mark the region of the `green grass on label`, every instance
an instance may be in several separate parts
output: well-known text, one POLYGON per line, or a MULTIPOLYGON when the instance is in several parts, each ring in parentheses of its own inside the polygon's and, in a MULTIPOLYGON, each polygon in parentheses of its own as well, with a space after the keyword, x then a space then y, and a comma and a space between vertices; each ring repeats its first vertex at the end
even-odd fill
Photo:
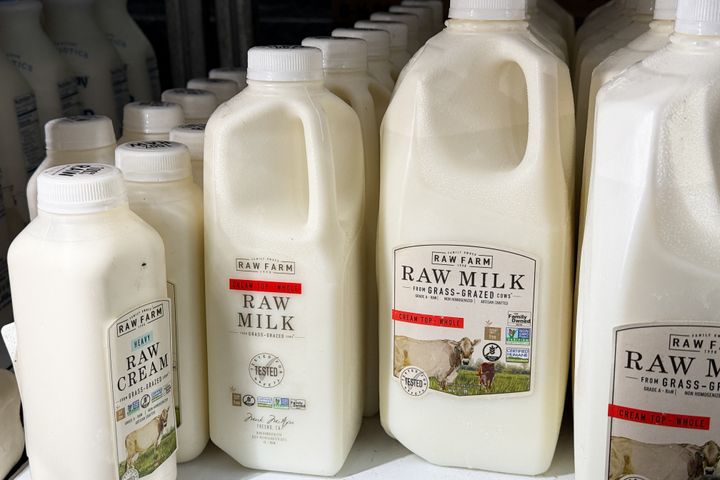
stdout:
MULTIPOLYGON (((161 441, 158 449, 152 447, 140 455, 134 463, 134 467, 138 472, 141 478, 154 472, 163 462, 169 458, 176 449, 177 445, 176 432, 174 428, 170 433, 166 434, 161 441)), ((126 461, 124 460, 119 464, 120 479, 126 471, 126 461)))
MULTIPOLYGON (((530 391, 530 375, 526 373, 514 373, 504 372, 495 374, 493 384, 491 389, 487 390, 483 386, 479 384, 477 372, 460 369, 454 383, 446 385, 445 393, 461 396, 465 396, 495 394, 503 394, 525 392, 530 391)), ((430 388, 438 391, 442 391, 440 384, 434 376, 430 380, 430 388)))

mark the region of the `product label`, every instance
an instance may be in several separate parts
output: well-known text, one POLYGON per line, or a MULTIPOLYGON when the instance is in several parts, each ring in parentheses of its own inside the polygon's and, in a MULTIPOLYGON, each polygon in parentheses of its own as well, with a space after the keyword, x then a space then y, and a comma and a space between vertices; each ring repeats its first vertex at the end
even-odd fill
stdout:
POLYGON ((113 93, 116 109, 116 114, 118 119, 123 118, 123 111, 125 104, 130 100, 127 72, 127 66, 123 65, 122 67, 111 70, 111 74, 113 93))
POLYGON ((700 324, 641 324, 617 328, 614 333, 615 350, 609 412, 609 450, 607 478, 611 480, 661 480, 679 479, 700 480, 720 478, 720 325, 700 324))
POLYGON ((150 80, 151 89, 153 98, 158 99, 161 97, 161 92, 160 75, 157 61, 156 56, 152 55, 147 57, 146 62, 147 69, 150 80))
POLYGON ((17 121, 23 153, 25 160, 25 165, 27 173, 31 175, 42 161, 44 156, 43 143, 40 127, 35 96, 32 94, 27 94, 15 98, 14 102, 17 121))
POLYGON ((113 389, 113 396, 118 457, 118 480, 135 480, 151 474, 161 466, 176 450, 176 423, 173 396, 172 344, 171 322, 172 308, 169 299, 162 299, 141 306, 126 314, 112 324, 109 330, 109 350, 113 389))
POLYGON ((172 283, 167 281, 167 289, 169 298, 171 303, 171 322, 172 344, 173 374, 173 394, 176 418, 176 427, 180 427, 182 423, 180 395, 179 365, 178 344, 177 308, 176 297, 176 286, 172 283))
POLYGON ((66 117, 77 115, 81 113, 81 103, 77 85, 71 78, 63 81, 59 82, 57 86, 61 103, 62 114, 66 117))
POLYGON ((394 253, 394 296, 392 313, 394 337, 394 355, 393 374, 408 395, 418 397, 430 391, 459 396, 518 394, 530 392, 532 388, 532 357, 536 287, 537 263, 535 259, 520 253, 484 247, 446 244, 409 246, 396 249, 394 253))

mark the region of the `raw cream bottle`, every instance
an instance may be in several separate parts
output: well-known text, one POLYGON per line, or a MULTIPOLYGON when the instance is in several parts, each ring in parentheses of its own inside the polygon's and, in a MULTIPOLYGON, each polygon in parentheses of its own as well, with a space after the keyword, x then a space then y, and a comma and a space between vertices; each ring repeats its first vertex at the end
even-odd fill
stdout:
POLYGON ((186 122, 191 123, 206 123, 218 105, 218 98, 211 92, 204 90, 181 88, 176 88, 163 91, 162 98, 163 102, 177 103, 182 107, 186 122))
POLYGON ((175 480, 176 476, 176 445, 171 338, 171 306, 167 294, 164 247, 160 235, 130 210, 121 173, 115 167, 99 164, 72 164, 48 169, 38 178, 39 216, 13 241, 8 256, 17 338, 16 367, 23 404, 27 450, 33 480, 75 479, 80 480, 117 479, 175 480), (80 414, 59 411, 58 403, 77 402, 80 414))
POLYGON ((239 92, 247 86, 247 71, 243 68, 216 68, 211 70, 210 71, 208 77, 211 79, 225 79, 234 81, 238 86, 239 92))
POLYGON ((318 475, 334 475, 340 470, 358 433, 362 417, 363 343, 362 292, 363 150, 360 123, 353 109, 323 87, 322 53, 315 48, 293 47, 255 47, 249 51, 248 87, 216 111, 207 126, 205 156, 205 226, 210 422, 211 440, 245 467, 318 475))
POLYGON ((177 462, 186 462, 196 458, 208 443, 207 369, 203 251, 203 229, 202 192, 192 181, 189 150, 183 144, 166 141, 141 141, 122 144, 116 149, 116 165, 123 173, 127 186, 130 209, 161 234, 165 247, 168 292, 173 308, 173 328, 174 386, 178 444, 177 462))
POLYGON ((117 143, 137 141, 169 140, 169 132, 175 127, 184 123, 184 114, 181 106, 175 103, 163 102, 133 102, 125 106, 123 120, 123 136, 117 143))
POLYGON ((370 20, 374 22, 396 22, 405 24, 408 28, 407 39, 407 52, 411 57, 422 45, 419 36, 419 25, 420 21, 418 16, 413 14, 403 13, 375 12, 370 16, 370 20))
POLYGON ((37 181, 42 172, 53 167, 70 164, 80 161, 86 163, 98 163, 110 165, 114 165, 114 153, 116 145, 116 139, 110 119, 102 116, 77 116, 52 120, 45 125, 46 151, 46 157, 33 174, 27 184, 26 195, 31 220, 37 216, 37 181))
POLYGON ((390 61, 390 36, 386 31, 369 29, 361 29, 355 28, 351 29, 339 28, 332 31, 332 37, 358 38, 367 42, 367 70, 370 75, 391 92, 394 88, 395 83, 392 76, 394 66, 390 61))
POLYGON ((204 141, 206 124, 202 123, 196 123, 194 124, 186 124, 173 128, 170 133, 170 140, 176 142, 181 143, 187 146, 189 150, 191 158, 193 180, 202 190, 203 186, 203 173, 204 141))
POLYGON ((188 81, 187 88, 190 89, 206 90, 214 94, 217 97, 219 105, 229 100, 239 92, 239 86, 235 80, 214 78, 196 78, 188 81))
POLYGON ((407 50, 408 40, 408 28, 406 24, 399 22, 394 22, 372 21, 364 20, 366 21, 359 21, 354 24, 354 28, 361 29, 371 29, 385 31, 390 35, 390 61, 392 65, 391 77, 395 83, 405 65, 407 64, 411 57, 407 50))

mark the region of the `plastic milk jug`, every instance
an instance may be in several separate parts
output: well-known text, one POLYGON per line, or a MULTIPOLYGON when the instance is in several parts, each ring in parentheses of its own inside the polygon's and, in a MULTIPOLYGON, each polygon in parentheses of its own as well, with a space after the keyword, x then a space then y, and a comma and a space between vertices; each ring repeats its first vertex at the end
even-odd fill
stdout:
POLYGON ((240 68, 217 68, 210 70, 209 75, 208 75, 210 79, 223 79, 235 81, 238 86, 238 91, 240 91, 247 86, 246 69, 240 68))
POLYGON ((636 0, 610 0, 594 10, 588 15, 578 29, 575 40, 576 51, 588 38, 623 16, 634 14, 634 4, 636 0), (631 4, 629 10, 627 4, 631 4))
POLYGON ((421 7, 426 7, 430 8, 432 15, 432 19, 433 29, 435 33, 438 33, 444 29, 445 16, 444 11, 444 3, 440 0, 403 0, 401 4, 402 6, 421 7))
POLYGON ((419 37, 421 46, 436 33, 434 24, 433 23, 433 13, 431 7, 423 7, 399 5, 401 6, 391 6, 388 10, 392 13, 397 13, 412 14, 417 16, 419 20, 419 37))
POLYGON ((178 126, 172 129, 170 133, 170 140, 176 142, 182 143, 188 147, 191 158, 192 176, 195 183, 202 189, 203 187, 203 174, 204 140, 206 124, 200 123, 194 124, 186 124, 178 126))
POLYGON ((249 468, 331 476, 340 470, 358 432, 362 416, 363 343, 361 255, 363 198, 363 151, 360 125, 355 111, 323 87, 322 56, 318 49, 303 47, 257 47, 249 50, 248 87, 214 113, 206 129, 205 186, 205 227, 210 419, 211 440, 236 460, 249 468))
POLYGON ((127 67, 128 86, 131 101, 155 101, 159 100, 161 92, 159 71, 157 58, 152 45, 127 10, 127 0, 95 0, 94 13, 99 26, 106 35, 127 67))
POLYGON ((45 124, 46 150, 46 157, 33 174, 27 184, 27 201, 31 220, 37 216, 37 181, 42 172, 53 167, 71 164, 78 161, 85 163, 96 163, 113 165, 116 142, 112 124, 109 118, 100 116, 77 116, 57 119, 45 124))
POLYGON ((378 268, 380 331, 380 414, 384 429, 417 455, 435 464, 534 475, 546 471, 553 457, 562 416, 569 359, 574 255, 571 228, 573 171, 572 152, 573 109, 568 65, 539 45, 527 28, 525 0, 452 0, 447 28, 433 38, 406 69, 386 114, 382 128, 380 212, 378 230, 378 268), (522 431, 508 429, 508 416, 522 431), (418 435, 418 422, 433 418, 423 424, 423 435, 418 435), (459 438, 480 438, 478 443, 459 438), (522 462, 516 461, 521 447, 522 462))
POLYGON ((166 141, 142 141, 122 144, 116 149, 116 165, 123 173, 127 185, 130 208, 159 233, 164 242, 167 268, 167 289, 173 308, 173 342, 174 396, 177 426, 178 447, 177 462, 186 462, 195 458, 204 450, 209 438, 207 392, 207 377, 203 245, 202 191, 193 183, 189 151, 183 144, 166 141))
POLYGON ((184 114, 181 106, 175 103, 163 102, 134 102, 124 106, 123 127, 123 136, 118 143, 123 143, 134 141, 169 140, 169 133, 172 128, 184 123, 184 114))
POLYGON ((720 261, 716 247, 720 237, 720 196, 717 179, 718 158, 716 125, 720 109, 720 5, 714 0, 679 0, 675 32, 670 45, 632 67, 601 89, 597 99, 594 157, 580 270, 577 340, 577 368, 575 380, 575 423, 584 427, 575 431, 576 479, 619 478, 677 479, 682 478, 716 478, 720 471, 717 463, 720 420, 717 397, 720 374, 720 299, 717 288, 720 277, 720 261))
POLYGON ((180 104, 184 112, 186 122, 195 123, 206 123, 218 105, 218 100, 214 93, 204 90, 191 89, 183 88, 175 88, 163 92, 162 97, 162 101, 180 104))
POLYGON ((77 77, 77 83, 86 114, 94 114, 106 116, 112 120, 117 135, 119 135, 124 105, 130 101, 127 78, 127 66, 95 21, 93 14, 93 0, 44 0, 44 23, 48 34, 60 52, 73 69, 77 77))
POLYGON ((554 0, 538 0, 538 5, 541 11, 545 13, 556 21, 560 26, 561 32, 567 43, 568 47, 570 47, 575 43, 576 30, 575 17, 554 0))
POLYGON ((81 114, 82 110, 75 74, 41 27, 40 18, 42 7, 41 2, 33 0, 0 1, 0 49, 4 50, 7 57, 23 75, 34 91, 37 103, 40 126, 55 118, 81 114))
POLYGON ((352 107, 359 117, 363 136, 363 147, 365 158, 365 208, 364 227, 365 269, 365 286, 363 293, 365 309, 366 337, 365 393, 364 412, 367 417, 378 413, 378 346, 377 289, 375 259, 380 176, 379 154, 379 127, 390 100, 391 93, 367 75, 367 45, 363 40, 348 38, 316 37, 303 40, 303 45, 318 48, 323 51, 323 67, 325 71, 325 87, 352 107))
POLYGON ((42 160, 42 137, 37 113, 36 100, 33 92, 24 78, 5 57, 4 53, 0 50, 0 150, 2 154, 0 158, 0 186, 11 237, 15 236, 28 223, 29 219, 24 191, 27 180, 42 160))
POLYGON ((531 31, 549 47, 552 51, 560 56, 565 62, 569 61, 569 54, 567 42, 562 35, 560 25, 553 19, 546 15, 537 5, 537 0, 528 0, 528 14, 531 31))
POLYGON ((227 79, 197 78, 188 81, 187 88, 192 89, 206 90, 214 94, 217 98, 219 103, 221 104, 227 101, 239 92, 239 87, 236 81, 227 79))
POLYGON ((8 256, 17 338, 17 372, 23 404, 27 449, 33 480, 82 479, 126 479, 171 480, 176 478, 176 427, 173 389, 171 305, 167 295, 164 248, 160 235, 130 210, 121 173, 115 167, 99 164, 73 164, 46 170, 38 179, 39 214, 12 244, 8 256), (58 413, 58 399, 82 399, 82 421, 75 415, 58 413))
POLYGON ((355 28, 351 29, 339 28, 332 31, 332 37, 358 38, 366 41, 368 54, 367 67, 369 75, 376 79, 379 83, 392 92, 395 84, 392 75, 394 66, 390 61, 390 36, 386 31, 369 29, 361 29, 355 28))
POLYGON ((405 24, 408 28, 407 37, 407 52, 411 57, 422 45, 419 36, 419 17, 413 14, 382 12, 376 12, 371 15, 370 20, 374 22, 396 22, 405 24))
POLYGON ((387 32, 390 36, 390 61, 392 65, 391 76, 394 82, 399 77, 400 73, 411 57, 407 50, 407 35, 408 29, 406 24, 398 22, 364 21, 359 21, 354 24, 354 28, 359 29, 373 29, 387 32))
POLYGON ((24 449, 24 434, 20 419, 20 410, 21 404, 17 382, 13 373, 4 369, 0 369, 0 430, 2 434, 0 437, 0 477, 6 478, 10 471, 21 459, 24 449))

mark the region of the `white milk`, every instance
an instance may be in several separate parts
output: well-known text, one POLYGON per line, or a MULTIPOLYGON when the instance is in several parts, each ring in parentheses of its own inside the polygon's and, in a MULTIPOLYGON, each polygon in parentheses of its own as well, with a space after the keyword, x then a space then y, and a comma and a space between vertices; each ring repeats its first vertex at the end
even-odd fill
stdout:
POLYGON ((159 234, 129 210, 122 174, 114 167, 97 164, 77 164, 49 169, 38 178, 39 216, 14 240, 8 255, 18 345, 16 370, 19 378, 26 432, 27 451, 33 480, 140 478, 151 480, 171 480, 176 478, 175 433, 171 339, 171 308, 167 295, 164 248, 159 234), (82 403, 81 416, 57 411, 59 399, 76 399, 82 403), (135 453, 156 454, 156 463, 137 461, 135 453), (125 468, 129 456, 131 467, 125 468))
POLYGON ((112 120, 117 135, 120 131, 123 107, 130 101, 127 79, 127 67, 103 32, 99 28, 93 16, 93 0, 44 0, 44 24, 47 32, 64 58, 75 72, 85 114, 94 114, 106 116, 112 120))
POLYGON ((206 339, 203 252, 203 226, 202 191, 193 183, 189 151, 184 145, 167 141, 127 142, 116 149, 116 166, 122 170, 127 186, 130 209, 158 231, 164 242, 166 259, 168 295, 173 305, 174 335, 173 339, 175 408, 177 413, 178 462, 187 462, 197 457, 204 449, 209 439, 208 425, 206 339))
POLYGON ((575 17, 567 11, 554 0, 538 0, 538 5, 541 11, 545 13, 556 21, 560 26, 561 32, 569 48, 573 45, 575 41, 576 32, 575 17))
POLYGON ((240 68, 216 68, 209 71, 208 77, 211 79, 222 79, 234 81, 238 87, 239 92, 247 86, 246 69, 240 68))
POLYGON ((571 208, 573 177, 572 146, 572 95, 567 65, 536 43, 525 21, 525 0, 494 2, 495 8, 472 8, 473 0, 452 0, 448 27, 432 39, 405 70, 385 117, 382 130, 380 218, 378 228, 378 272, 380 315, 380 411, 383 428, 416 454, 435 464, 533 475, 546 471, 553 457, 562 416, 569 359, 572 295, 573 253, 571 208))
POLYGON ((368 54, 367 61, 367 70, 370 76, 374 78, 382 85, 390 91, 394 89, 395 82, 392 75, 394 66, 390 61, 390 35, 385 31, 379 30, 352 28, 354 29, 338 28, 332 31, 332 37, 358 38, 366 41, 368 54))
POLYGON ((575 436, 576 479, 581 480, 603 478, 644 478, 653 479, 718 478, 717 444, 720 433, 720 411, 717 406, 720 323, 720 259, 718 255, 720 200, 717 177, 718 157, 716 124, 720 109, 720 10, 715 0, 679 0, 676 27, 670 45, 632 67, 601 89, 597 99, 594 158, 580 271, 575 392, 575 436))
POLYGON ((406 24, 398 22, 368 21, 359 21, 354 24, 354 28, 359 29, 372 29, 386 31, 390 36, 390 61, 392 65, 391 74, 393 81, 397 81, 401 71, 411 58, 407 48, 408 42, 408 28, 406 24))
POLYGON ((411 57, 422 45, 421 40, 419 37, 419 18, 416 14, 381 12, 376 12, 371 15, 370 20, 374 22, 396 22, 405 24, 408 28, 407 37, 407 52, 411 57))
POLYGON ((203 187, 203 174, 204 140, 206 123, 197 123, 195 124, 186 124, 178 126, 172 129, 169 137, 171 141, 182 143, 188 147, 191 158, 192 176, 195 183, 202 189, 203 187))
POLYGON ((24 434, 20 419, 20 407, 21 405, 17 382, 14 375, 8 370, 0 369, 0 432, 3 432, 0 436, 0 478, 5 478, 13 467, 19 462, 24 450, 24 434))
POLYGON ((184 123, 184 114, 181 106, 175 103, 163 102, 134 102, 124 106, 123 125, 123 136, 117 143, 136 141, 169 140, 169 132, 175 127, 184 123))
POLYGON ((186 122, 193 123, 205 123, 209 118, 218 105, 218 99, 213 93, 203 90, 180 88, 165 90, 162 95, 162 101, 180 104, 184 112, 186 122))
POLYGON ((127 0, 95 0, 94 13, 99 26, 106 35, 117 51, 121 59, 127 66, 128 87, 131 101, 148 101, 159 100, 161 92, 159 71, 157 57, 151 44, 137 24, 129 14, 127 8, 127 0))
POLYGON ((435 34, 435 27, 433 23, 433 10, 429 7, 406 6, 403 5, 399 6, 392 6, 389 8, 389 12, 394 13, 412 14, 417 16, 419 20, 419 40, 421 46, 435 34))
POLYGON ((0 49, 4 50, 7 57, 23 75, 31 86, 36 96, 40 126, 55 118, 66 116, 79 115, 82 111, 75 75, 42 28, 40 22, 42 2, 35 0, 0 1, 0 49))
POLYGON ((544 13, 537 5, 537 0, 528 0, 528 6, 527 10, 530 24, 530 30, 540 39, 557 55, 567 63, 569 60, 569 54, 568 45, 561 32, 561 26, 555 20, 544 13))
POLYGON ((196 78, 188 81, 187 88, 190 89, 206 90, 214 94, 217 97, 219 105, 227 101, 237 94, 240 90, 238 85, 235 80, 213 78, 196 78))
POLYGON ((432 21, 434 33, 438 33, 443 30, 445 25, 444 2, 440 0, 403 0, 401 3, 402 6, 419 7, 425 7, 430 8, 432 15, 432 21))
POLYGON ((0 153, 0 171, 0 184, 10 234, 13 238, 29 221, 24 191, 27 180, 42 160, 42 136, 38 118, 35 96, 27 82, 5 57, 4 53, 0 50, 0 153))
POLYGON ((255 47, 249 52, 248 87, 214 114, 207 127, 205 157, 205 225, 210 421, 211 441, 248 468, 333 476, 341 468, 358 432, 362 416, 362 289, 361 264, 363 193, 363 151, 360 125, 354 110, 324 88, 321 53, 316 49, 300 47, 255 47))
POLYGON ((367 417, 378 413, 378 348, 377 287, 375 261, 380 175, 379 154, 379 127, 390 100, 391 93, 367 75, 367 44, 360 39, 319 37, 303 39, 303 45, 318 48, 323 51, 323 66, 325 73, 325 87, 352 107, 359 117, 363 136, 363 147, 365 158, 365 216, 364 220, 365 282, 363 293, 366 323, 365 342, 366 361, 365 368, 365 390, 364 413, 367 417))
POLYGON ((76 162, 105 164, 110 165, 114 164, 114 152, 116 144, 112 123, 107 117, 95 116, 77 116, 52 120, 45 125, 46 149, 46 157, 33 174, 27 184, 26 195, 31 220, 37 216, 37 180, 41 173, 53 167, 71 164, 76 162))

